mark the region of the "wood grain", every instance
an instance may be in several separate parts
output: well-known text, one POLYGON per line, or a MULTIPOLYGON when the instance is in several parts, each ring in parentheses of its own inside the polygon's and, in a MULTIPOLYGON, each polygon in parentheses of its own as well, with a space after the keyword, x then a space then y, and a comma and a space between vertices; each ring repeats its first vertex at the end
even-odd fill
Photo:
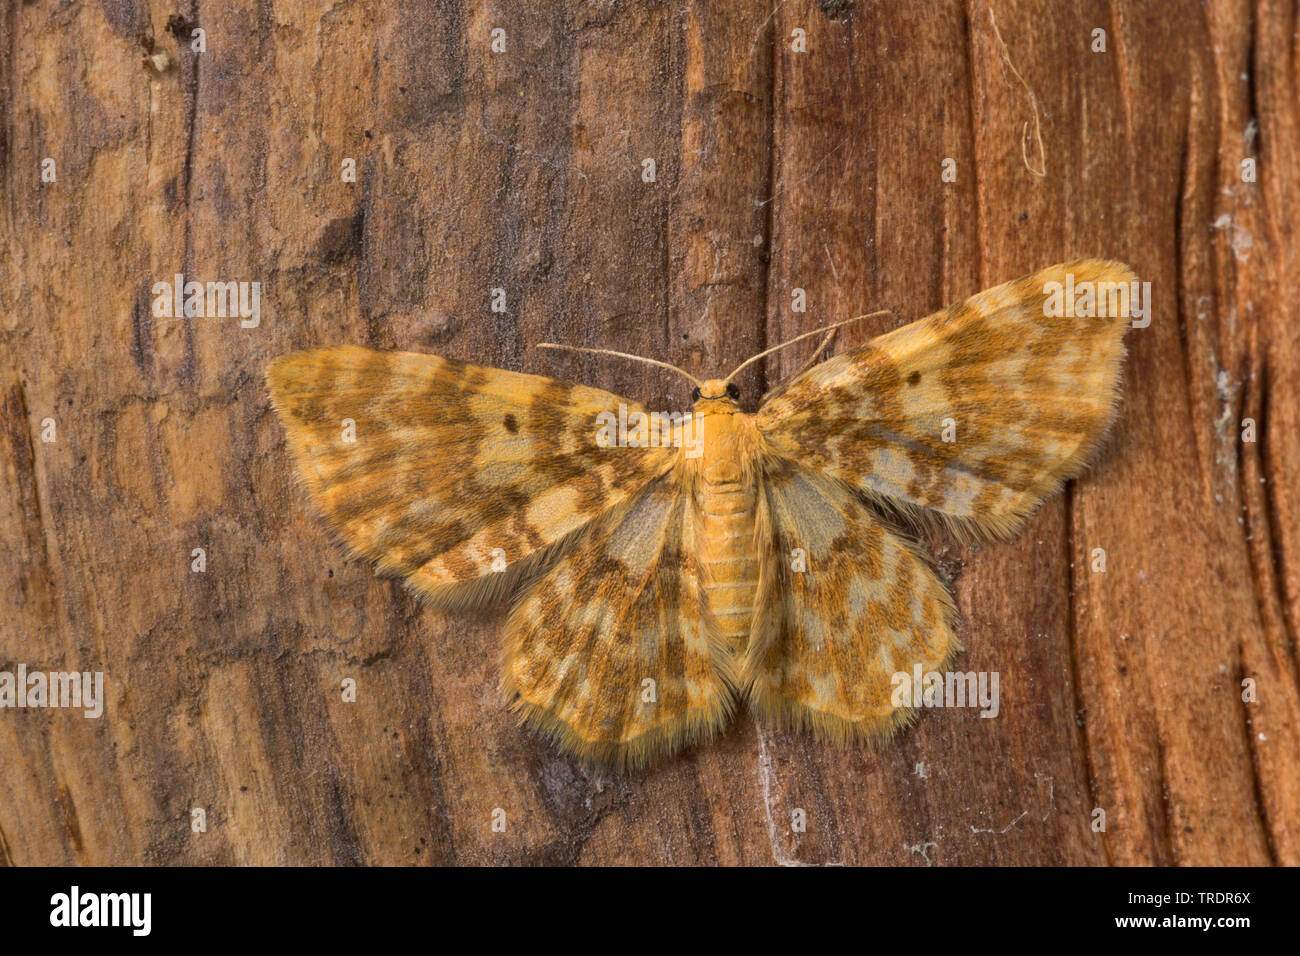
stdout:
MULTIPOLYGON (((60 709, 0 709, 0 863, 1300 864, 1300 329, 1299 122, 1295 5, 1274 0, 858 2, 852 0, 629 3, 182 4, 110 1, 0 7, 0 172, 5 188, 0 314, 0 670, 103 670, 107 701, 101 720, 60 709), (960 602, 961 669, 1000 673, 1000 715, 933 709, 884 752, 842 752, 799 735, 761 732, 743 715, 721 740, 657 770, 621 777, 588 771, 517 728, 496 695, 501 615, 443 617, 334 548, 295 484, 261 378, 269 358, 297 348, 344 342, 422 351, 595 384, 661 409, 687 404, 679 379, 642 366, 532 349, 544 340, 633 351, 714 375, 782 338, 861 311, 892 309, 841 339, 851 345, 993 284, 1079 255, 1123 259, 1152 285, 1151 327, 1130 331, 1120 418, 1101 458, 1010 542, 967 546, 933 533, 924 539, 960 602), (262 282, 262 323, 153 317, 151 286, 179 272, 194 280, 262 282), (1044 176, 1023 133, 1039 116, 1044 176), (808 312, 792 312, 792 289, 807 290, 808 312), (193 808, 206 810, 207 832, 191 831, 193 808), (494 288, 505 289, 507 312, 490 311, 494 288), (342 701, 343 679, 357 680, 357 702, 342 701)), ((758 366, 740 382, 748 400, 806 359, 796 347, 758 366)))

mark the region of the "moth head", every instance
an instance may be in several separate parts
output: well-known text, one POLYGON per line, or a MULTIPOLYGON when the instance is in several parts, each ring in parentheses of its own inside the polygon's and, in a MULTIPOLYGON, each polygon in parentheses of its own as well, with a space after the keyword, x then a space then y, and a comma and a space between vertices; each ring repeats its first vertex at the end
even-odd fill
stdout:
POLYGON ((740 393, 737 384, 723 379, 710 379, 699 384, 692 390, 692 400, 697 403, 703 401, 722 401, 735 405, 739 398, 740 393))

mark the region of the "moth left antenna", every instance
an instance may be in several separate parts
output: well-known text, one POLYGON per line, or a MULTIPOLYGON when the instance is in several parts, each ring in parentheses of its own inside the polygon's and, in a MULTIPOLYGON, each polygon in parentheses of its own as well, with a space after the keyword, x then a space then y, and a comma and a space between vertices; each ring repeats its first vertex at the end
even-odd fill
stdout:
POLYGON ((702 386, 703 382, 681 369, 664 362, 632 354, 609 350, 580 347, 551 343, 540 343, 535 347, 544 349, 563 350, 600 355, 609 355, 628 359, 668 369, 681 375, 698 386, 702 386))
POLYGON ((726 377, 725 382, 730 382, 738 373, 751 364, 775 352, 806 339, 825 333, 832 332, 855 322, 881 315, 892 314, 891 310, 887 309, 861 315, 803 333, 787 341, 760 352, 745 361, 726 377))

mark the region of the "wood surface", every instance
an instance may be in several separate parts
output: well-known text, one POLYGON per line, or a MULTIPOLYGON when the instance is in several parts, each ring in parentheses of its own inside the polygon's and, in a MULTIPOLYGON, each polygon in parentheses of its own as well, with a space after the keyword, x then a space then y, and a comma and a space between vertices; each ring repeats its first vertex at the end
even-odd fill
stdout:
MULTIPOLYGON (((0 231, 0 669, 104 671, 104 716, 53 709, 0 709, 0 861, 15 864, 1295 864, 1300 862, 1300 502, 1300 238, 1300 109, 1296 4, 1277 0, 738 1, 725 3, 142 2, 106 0, 0 6, 0 231), (711 375, 796 332, 877 308, 893 311, 847 331, 842 349, 1002 281, 1078 256, 1124 259, 1151 285, 1151 325, 1130 331, 1119 420, 1096 463, 1006 543, 966 545, 934 532, 923 538, 961 607, 959 669, 1000 673, 1000 714, 933 709, 883 751, 841 751, 802 735, 761 732, 742 714, 724 737, 660 768, 627 776, 589 771, 515 725, 496 693, 503 615, 439 615, 334 546, 296 484, 262 378, 270 357, 338 342, 421 351, 598 385, 663 410, 688 404, 681 379, 643 365, 533 349, 543 340, 641 353, 711 375), (179 273, 198 280, 262 282, 262 321, 154 317, 152 285, 179 273), (491 289, 506 289, 507 311, 490 311, 491 289), (792 289, 807 290, 808 311, 792 312, 792 289), (206 572, 191 571, 193 548, 206 549, 206 572)), ((796 347, 745 374, 748 401, 807 358, 796 347)))

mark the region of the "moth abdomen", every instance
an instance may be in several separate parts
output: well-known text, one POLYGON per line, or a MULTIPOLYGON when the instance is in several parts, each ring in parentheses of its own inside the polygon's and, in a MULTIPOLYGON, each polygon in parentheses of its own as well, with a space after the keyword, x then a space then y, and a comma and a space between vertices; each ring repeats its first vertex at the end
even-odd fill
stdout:
POLYGON ((756 438, 751 418, 727 403, 720 412, 712 413, 701 402, 697 407, 701 415, 701 452, 695 494, 704 593, 720 639, 737 656, 744 654, 751 629, 759 572, 755 535, 757 476, 754 462, 756 438))

